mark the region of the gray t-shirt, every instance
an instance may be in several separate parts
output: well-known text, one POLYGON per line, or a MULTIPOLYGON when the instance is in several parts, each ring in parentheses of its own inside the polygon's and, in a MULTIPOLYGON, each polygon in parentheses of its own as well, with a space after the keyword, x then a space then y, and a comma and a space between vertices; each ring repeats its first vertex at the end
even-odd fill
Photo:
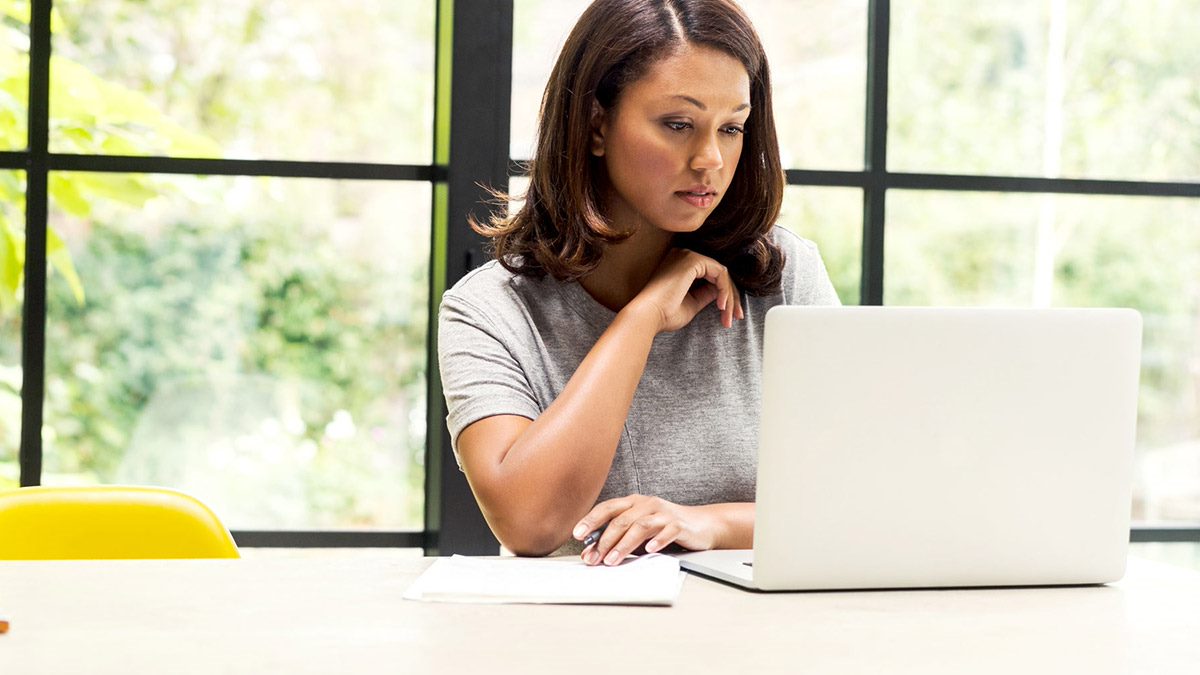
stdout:
MULTIPOLYGON (((765 313, 779 304, 840 304, 814 243, 776 226, 774 239, 786 255, 780 294, 758 297, 743 296, 744 319, 725 330, 713 302, 680 331, 656 335, 637 389, 600 500, 637 493, 659 497, 682 505, 754 501, 755 495, 757 437, 761 394, 761 362, 765 313)), ((493 260, 468 274, 443 296, 439 317, 439 366, 447 404, 449 432, 458 458, 457 436, 468 425, 490 416, 506 414, 536 419, 556 398, 616 314, 593 299, 578 283, 517 276, 493 260)))

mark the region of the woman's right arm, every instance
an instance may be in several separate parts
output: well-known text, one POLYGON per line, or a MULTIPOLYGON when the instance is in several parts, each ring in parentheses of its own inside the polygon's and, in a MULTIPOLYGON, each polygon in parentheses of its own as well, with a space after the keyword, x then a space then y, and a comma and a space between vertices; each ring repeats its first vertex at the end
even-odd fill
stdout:
POLYGON ((543 555, 556 549, 569 538, 571 528, 593 507, 608 475, 633 397, 643 372, 654 337, 661 331, 681 329, 704 307, 718 297, 725 325, 742 316, 737 293, 724 267, 709 258, 689 251, 672 251, 643 291, 621 310, 578 367, 559 396, 533 421, 520 416, 502 415, 485 418, 465 427, 457 441, 463 468, 489 525, 505 547, 521 555, 543 555), (692 290, 694 282, 701 279, 710 282, 692 290))

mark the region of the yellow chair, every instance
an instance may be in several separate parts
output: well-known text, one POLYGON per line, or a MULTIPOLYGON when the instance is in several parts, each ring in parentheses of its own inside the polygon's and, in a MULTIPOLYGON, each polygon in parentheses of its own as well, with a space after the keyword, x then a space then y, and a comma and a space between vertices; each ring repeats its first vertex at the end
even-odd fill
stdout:
POLYGON ((29 487, 0 492, 0 560, 137 559, 198 558, 240 558, 237 546, 229 532, 214 513, 197 499, 178 491, 154 487, 122 486, 93 486, 89 487, 29 487))

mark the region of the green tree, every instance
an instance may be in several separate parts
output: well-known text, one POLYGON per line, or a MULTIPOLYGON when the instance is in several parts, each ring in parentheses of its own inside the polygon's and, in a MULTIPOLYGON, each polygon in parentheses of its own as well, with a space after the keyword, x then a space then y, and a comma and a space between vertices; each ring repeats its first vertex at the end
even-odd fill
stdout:
MULTIPOLYGON (((47 475, 50 481, 192 480, 204 472, 236 523, 265 527, 335 527, 355 523, 414 527, 420 520, 428 260, 428 188, 327 181, 62 172, 51 174, 51 226, 66 242, 87 297, 81 302, 57 272, 49 287, 45 439, 47 475), (387 222, 388 213, 402 219, 399 228, 387 222), (211 457, 183 457, 197 449, 211 457)), ((431 3, 389 3, 335 14, 356 24, 355 30, 324 32, 317 4, 297 18, 276 3, 241 2, 221 6, 187 0, 128 2, 56 2, 51 101, 51 148, 53 152, 210 157, 235 154, 264 138, 271 147, 316 154, 332 135, 341 135, 345 158, 360 159, 370 151, 409 152, 424 133, 400 133, 379 122, 395 111, 421 111, 430 91, 392 87, 377 92, 380 72, 397 70, 369 41, 410 32, 431 38, 393 40, 404 49, 433 56, 431 3), (315 49, 348 77, 288 75, 315 49), (338 113, 343 98, 365 102, 353 114, 338 113), (296 32, 302 29, 327 42, 323 47, 296 32)), ((5 324, 0 389, 0 416, 0 468, 14 481, 19 385, 16 321, 5 324)), ((2 130, 24 144, 28 11, 3 26, 22 34, 6 74, 19 73, 12 115, 2 130)), ((24 184, 14 172, 12 189, 20 197, 24 184)))

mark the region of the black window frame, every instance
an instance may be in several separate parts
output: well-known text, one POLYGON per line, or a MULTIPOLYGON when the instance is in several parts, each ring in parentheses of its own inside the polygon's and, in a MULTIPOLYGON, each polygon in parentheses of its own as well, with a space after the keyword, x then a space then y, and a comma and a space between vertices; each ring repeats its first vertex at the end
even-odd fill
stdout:
MULTIPOLYGON (((505 191, 510 177, 523 175, 523 163, 509 157, 514 0, 427 0, 436 3, 434 157, 431 164, 402 164, 83 155, 49 152, 50 0, 33 0, 30 30, 28 146, 24 151, 0 151, 0 169, 22 170, 26 175, 26 255, 22 337, 22 407, 20 461, 21 486, 41 484, 45 367, 47 180, 51 171, 127 172, 429 182, 433 193, 429 310, 425 511, 423 531, 262 531, 240 530, 233 533, 238 545, 270 547, 421 547, 430 555, 493 554, 499 549, 451 452, 437 367, 436 320, 441 293, 486 258, 482 240, 466 226, 467 216, 485 217, 490 208, 485 185, 505 191)), ((866 305, 883 305, 885 204, 890 189, 1200 198, 1200 183, 893 172, 887 170, 890 0, 868 0, 865 160, 862 171, 786 170, 787 185, 859 188, 864 199, 860 303, 866 305)), ((1133 526, 1131 542, 1200 542, 1200 525, 1133 526)))

